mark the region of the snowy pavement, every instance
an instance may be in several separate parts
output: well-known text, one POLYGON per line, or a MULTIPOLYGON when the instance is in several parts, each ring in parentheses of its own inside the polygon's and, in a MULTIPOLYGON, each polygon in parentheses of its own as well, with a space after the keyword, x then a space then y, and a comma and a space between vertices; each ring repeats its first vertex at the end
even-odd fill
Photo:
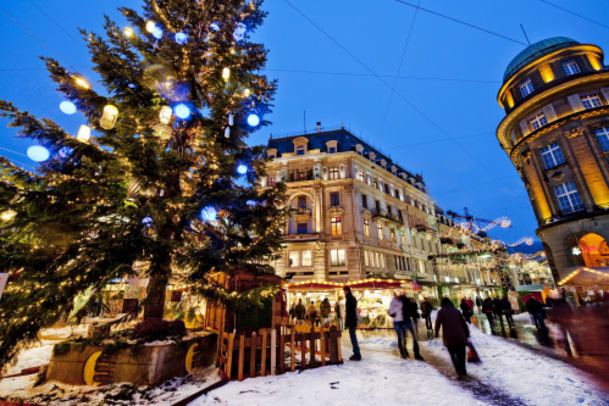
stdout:
MULTIPOLYGON (((192 402, 191 406, 214 405, 284 405, 293 400, 299 405, 316 405, 320 403, 336 405, 370 404, 387 405, 501 405, 570 406, 575 405, 596 406, 609 405, 609 394, 598 391, 580 371, 561 361, 532 352, 500 337, 486 335, 472 327, 472 339, 482 359, 482 364, 467 364, 469 379, 457 380, 448 354, 440 340, 421 341, 421 351, 427 362, 399 359, 394 333, 384 331, 359 333, 363 358, 361 362, 345 361, 344 365, 327 367, 276 376, 248 379, 242 382, 232 382, 192 402)), ((348 339, 343 337, 343 355, 346 360, 350 354, 348 339)))

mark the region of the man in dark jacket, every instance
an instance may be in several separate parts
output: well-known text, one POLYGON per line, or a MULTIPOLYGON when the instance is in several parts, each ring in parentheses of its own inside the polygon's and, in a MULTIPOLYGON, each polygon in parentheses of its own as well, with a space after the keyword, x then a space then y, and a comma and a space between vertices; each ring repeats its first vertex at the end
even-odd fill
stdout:
POLYGON ((422 316, 425 320, 426 326, 428 333, 428 338, 430 338, 433 333, 433 327, 431 319, 431 313, 433 309, 433 307, 426 297, 423 301, 420 306, 421 310, 421 314, 422 316))
POLYGON ((482 312, 482 307, 483 303, 482 299, 478 296, 476 296, 475 301, 478 308, 478 312, 482 312))
POLYGON ((500 325, 502 330, 504 329, 503 320, 502 304, 501 301, 498 296, 497 297, 496 295, 492 301, 493 314, 494 314, 496 320, 499 320, 500 325))
POLYGON ((482 306, 482 311, 486 316, 488 320, 490 329, 493 329, 493 303, 490 297, 488 297, 484 299, 482 306))
POLYGON ((409 298, 404 295, 400 296, 400 297, 403 307, 403 319, 404 335, 403 339, 404 341, 404 345, 406 345, 406 338, 407 336, 406 331, 410 331, 412 337, 413 343, 413 350, 415 359, 420 360, 424 360, 420 354, 418 343, 414 326, 413 325, 413 319, 415 323, 418 317, 418 308, 415 302, 414 302, 409 298))
POLYGON ((461 302, 460 303, 460 307, 462 314, 465 319, 467 323, 471 323, 471 317, 473 314, 472 310, 468 304, 465 298, 462 298, 461 302))
POLYGON ((534 322, 538 331, 543 334, 547 334, 547 328, 544 321, 544 312, 542 303, 536 300, 533 296, 529 296, 529 300, 526 303, 526 308, 534 322))
POLYGON ((511 304, 507 296, 504 296, 501 300, 501 307, 502 311, 505 316, 507 322, 510 329, 514 329, 514 322, 512 316, 513 312, 511 304))
POLYGON ((461 377, 466 376, 466 368, 465 364, 466 350, 466 346, 470 335, 468 327, 462 315, 454 306, 450 299, 446 297, 442 299, 441 308, 437 315, 435 325, 435 334, 438 338, 440 326, 442 328, 443 342, 449 353, 457 374, 461 377))
POLYGON ((306 309, 303 303, 302 304, 302 299, 299 299, 298 303, 295 308, 294 310, 295 316, 296 319, 300 320, 304 320, 306 312, 306 309))
POLYGON ((358 323, 357 318, 357 299, 353 295, 350 288, 346 285, 343 289, 345 294, 346 300, 345 321, 345 325, 349 330, 350 339, 353 347, 353 354, 350 358, 350 360, 361 361, 361 356, 360 349, 358 343, 356 333, 356 328, 358 323))

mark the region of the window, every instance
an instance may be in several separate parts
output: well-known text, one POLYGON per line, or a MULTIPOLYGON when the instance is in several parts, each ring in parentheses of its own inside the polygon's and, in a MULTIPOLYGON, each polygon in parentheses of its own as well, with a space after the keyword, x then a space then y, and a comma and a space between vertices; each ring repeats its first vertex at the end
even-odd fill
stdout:
POLYGON ((554 187, 555 193, 560 206, 561 212, 564 214, 566 214, 582 210, 584 207, 574 182, 570 181, 558 185, 554 187))
POLYGON ((576 61, 569 61, 562 64, 563 70, 567 76, 569 76, 577 74, 581 72, 581 71, 576 61))
POLYGON ((529 120, 531 127, 535 130, 536 130, 542 127, 547 124, 547 120, 544 113, 542 112, 541 112, 529 120))
POLYGON ((418 260, 419 266, 419 272, 422 273, 426 273, 425 264, 423 260, 418 260))
POLYGON ((524 83, 520 84, 520 91, 523 97, 525 97, 529 95, 534 92, 534 88, 531 79, 527 79, 524 83))
POLYGON ((559 145, 557 142, 546 147, 541 150, 541 155, 543 162, 544 169, 547 169, 555 167, 561 164, 565 163, 565 160, 559 145))
POLYGON ((345 250, 343 249, 340 249, 336 250, 331 250, 330 253, 330 265, 333 266, 344 266, 346 262, 345 261, 345 250))
POLYGON ((406 246, 407 239, 406 232, 407 231, 403 231, 401 234, 402 246, 406 246))
POLYGON ((337 149, 334 145, 333 147, 329 147, 328 149, 328 153, 332 154, 335 153, 336 153, 337 149))
POLYGON ((358 170, 357 175, 357 180, 364 182, 366 177, 366 175, 364 171, 362 170, 358 170))
POLYGON ((306 251, 302 251, 301 255, 302 265, 303 266, 309 267, 312 266, 312 251, 308 250, 304 250, 306 251))
POLYGON ((377 188, 381 191, 385 190, 384 189, 384 186, 383 181, 379 179, 377 184, 377 188))
POLYGON ((301 145, 300 145, 296 147, 296 155, 305 155, 305 146, 301 145))
POLYGON ((592 109, 590 108, 600 107, 602 103, 598 94, 591 94, 583 96, 581 98, 582 103, 586 109, 592 109))
POLYGON ((298 209, 302 211, 305 211, 307 208, 307 201, 306 196, 299 196, 298 199, 298 209))
POLYGON ((342 218, 340 217, 332 217, 331 220, 331 234, 334 235, 341 235, 342 233, 342 218))
POLYGON ((391 240, 392 242, 397 243, 395 230, 396 229, 390 228, 390 234, 391 240))
POLYGON ((299 252, 297 251, 290 251, 288 254, 289 267, 298 267, 299 265, 299 252))
POLYGON ((339 196, 339 192, 330 192, 330 205, 334 207, 335 206, 339 206, 340 204, 339 196))
POLYGON ((298 223, 297 226, 297 234, 307 234, 308 230, 308 228, 307 223, 298 223))
POLYGON ((383 240, 384 235, 383 237, 384 232, 382 223, 378 222, 377 225, 377 236, 379 240, 383 240))
POLYGON ((339 179, 339 169, 336 167, 334 167, 329 169, 329 178, 330 180, 334 180, 339 179))
POLYGON ((364 263, 366 267, 369 267, 370 265, 369 252, 368 250, 364 250, 364 263))
POLYGON ((372 181, 372 185, 374 188, 378 188, 378 180, 377 178, 373 178, 372 181))
POLYGON ((600 144, 602 150, 605 151, 609 151, 609 127, 602 127, 595 130, 594 131, 597 137, 600 144))
POLYGON ((367 195, 366 195, 362 193, 361 198, 362 196, 361 204, 362 202, 362 207, 364 208, 368 208, 367 195))
POLYGON ((368 219, 364 219, 363 222, 364 234, 366 237, 370 237, 370 220, 368 219))
POLYGON ((376 214, 380 214, 381 210, 380 201, 376 200, 375 203, 376 214))

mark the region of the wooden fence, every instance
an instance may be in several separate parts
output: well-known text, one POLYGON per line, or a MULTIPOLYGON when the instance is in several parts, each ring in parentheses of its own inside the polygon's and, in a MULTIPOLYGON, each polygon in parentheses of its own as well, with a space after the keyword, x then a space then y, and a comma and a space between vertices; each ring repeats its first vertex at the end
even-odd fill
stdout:
POLYGON ((286 372, 342 363, 341 346, 341 333, 335 325, 327 327, 283 323, 275 328, 265 328, 248 334, 220 331, 218 345, 218 365, 225 378, 229 380, 242 380, 248 377, 274 375, 286 372))

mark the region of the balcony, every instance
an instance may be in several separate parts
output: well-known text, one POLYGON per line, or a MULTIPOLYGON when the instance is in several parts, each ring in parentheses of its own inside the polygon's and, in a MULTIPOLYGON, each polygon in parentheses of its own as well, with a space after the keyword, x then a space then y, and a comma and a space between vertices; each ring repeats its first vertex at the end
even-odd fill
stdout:
POLYGON ((283 236, 283 240, 289 242, 299 242, 312 241, 316 241, 320 239, 320 234, 318 233, 301 233, 299 234, 287 234, 283 236))
POLYGON ((372 217, 373 221, 377 221, 382 220, 394 223, 398 225, 402 225, 404 224, 402 220, 396 215, 390 214, 386 212, 382 211, 373 210, 372 213, 372 217))

